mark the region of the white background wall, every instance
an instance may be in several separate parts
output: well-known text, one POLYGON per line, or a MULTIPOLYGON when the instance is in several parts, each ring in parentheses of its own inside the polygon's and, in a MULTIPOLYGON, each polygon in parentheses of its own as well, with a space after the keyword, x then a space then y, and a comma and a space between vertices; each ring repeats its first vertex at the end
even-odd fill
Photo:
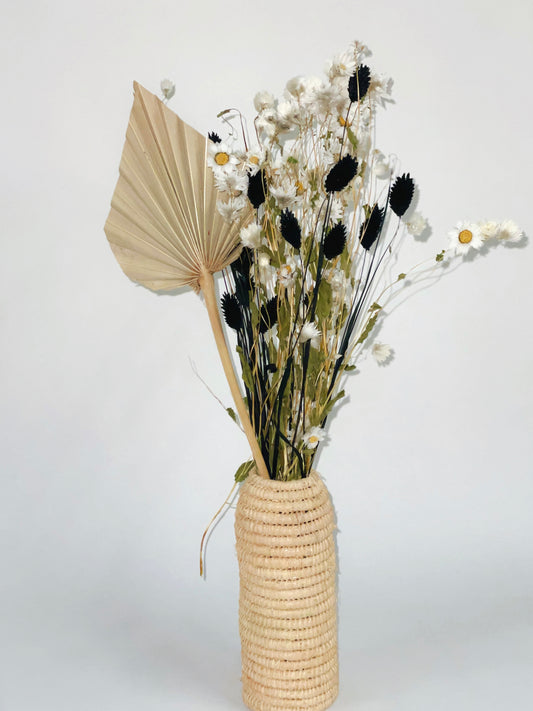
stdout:
MULTIPOLYGON (((230 404, 202 303, 191 293, 161 297, 128 282, 117 265, 102 233, 118 168, 135 79, 154 91, 167 75, 178 85, 171 107, 202 132, 216 128, 217 111, 235 105, 251 115, 253 94, 263 88, 279 94, 291 75, 320 73, 325 61, 357 38, 374 50, 373 66, 395 77, 395 104, 382 114, 377 131, 381 149, 397 153, 422 188, 420 208, 431 219, 433 234, 428 244, 407 246, 402 265, 446 247, 446 233, 458 218, 513 218, 531 235, 532 5, 523 1, 451 0, 442 4, 413 0, 240 3, 94 0, 90 3, 33 0, 9 5, 2 22, 2 156, 0 292, 1 296, 0 707, 2 711, 147 711, 241 708, 236 569, 231 511, 211 536, 206 582, 198 576, 198 550, 203 529, 230 489, 234 470, 247 456, 246 441, 192 372, 190 358, 213 390, 230 404)), ((532 707, 533 611, 532 331, 531 326, 533 249, 501 249, 464 265, 389 314, 378 337, 395 348, 395 360, 385 369, 368 359, 349 383, 350 401, 331 422, 331 441, 317 462, 336 503, 339 527, 341 691, 336 708, 361 711, 491 711, 532 707)))

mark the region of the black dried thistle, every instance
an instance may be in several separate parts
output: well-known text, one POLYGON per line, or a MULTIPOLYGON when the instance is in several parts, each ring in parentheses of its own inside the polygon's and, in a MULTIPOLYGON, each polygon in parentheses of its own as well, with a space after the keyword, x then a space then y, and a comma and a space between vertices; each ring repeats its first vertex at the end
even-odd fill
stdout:
POLYGON ((249 176, 249 181, 247 194, 250 201, 255 209, 258 209, 265 200, 266 196, 266 182, 264 172, 265 171, 261 170, 254 175, 249 176))
POLYGON ((243 321, 237 297, 233 294, 227 292, 223 294, 221 301, 221 305, 225 321, 229 327, 235 330, 240 330, 243 326, 243 321))
POLYGON ((364 65, 360 65, 349 79, 348 92, 351 103, 362 100, 369 90, 371 78, 369 66, 364 65))
POLYGON ((286 209, 281 212, 280 219, 280 228, 283 238, 296 249, 300 249, 301 243, 301 230, 297 218, 289 209, 286 209))
POLYGON ((217 133, 213 132, 209 132, 208 135, 209 140, 216 144, 219 143, 221 143, 221 139, 217 133))
POLYGON ((343 251, 345 247, 347 239, 347 231, 345 225, 341 222, 337 222, 326 235, 323 248, 324 256, 328 259, 333 259, 339 256, 343 251))
POLYGON ((357 160, 352 155, 346 155, 337 162, 330 170, 325 180, 325 189, 327 193, 338 192, 344 189, 355 176, 357 174, 358 166, 357 160))
POLYGON ((402 217, 409 207, 412 201, 414 193, 414 182, 410 176, 410 174, 403 174, 402 176, 397 177, 390 191, 389 200, 390 207, 397 216, 402 217))
POLYGON ((362 246, 367 250, 369 250, 380 235, 383 224, 385 210, 383 208, 379 208, 376 203, 372 208, 370 214, 360 227, 360 241, 362 246))
POLYGON ((266 304, 261 307, 260 316, 259 329, 260 333, 264 333, 272 328, 276 325, 278 318, 278 302, 277 295, 269 300, 266 304))

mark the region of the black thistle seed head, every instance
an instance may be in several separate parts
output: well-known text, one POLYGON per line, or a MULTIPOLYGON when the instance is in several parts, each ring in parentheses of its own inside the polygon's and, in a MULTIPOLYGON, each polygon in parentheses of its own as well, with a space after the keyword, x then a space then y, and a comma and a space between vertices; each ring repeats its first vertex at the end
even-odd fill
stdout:
POLYGON ((216 132, 209 132, 208 135, 209 140, 216 144, 217 143, 221 143, 221 139, 216 132))
POLYGON ((323 251, 325 257, 330 260, 339 256, 343 251, 345 247, 347 239, 347 233, 345 225, 341 222, 338 222, 327 234, 324 240, 323 251))
POLYGON ((370 86, 371 76, 369 67, 365 65, 360 65, 349 79, 348 92, 351 103, 362 100, 367 93, 370 86))
POLYGON ((333 166, 326 177, 325 182, 325 189, 327 193, 338 192, 344 189, 355 176, 357 174, 358 166, 357 160, 352 155, 346 155, 333 166))
POLYGON ((297 218, 288 208, 282 211, 280 218, 280 227, 283 238, 296 249, 300 249, 301 243, 301 230, 297 218))
POLYGON ((266 181, 264 171, 260 170, 254 175, 249 176, 249 181, 247 194, 250 201, 255 209, 258 209, 265 200, 266 196, 266 181))
POLYGON ((226 292, 223 295, 221 299, 221 305, 225 321, 229 327, 235 330, 240 330, 243 326, 242 316, 237 298, 234 294, 230 294, 226 292))
POLYGON ((370 214, 361 226, 360 233, 360 241, 362 246, 367 250, 369 250, 380 235, 383 224, 385 210, 383 208, 379 208, 376 203, 372 208, 370 214))
POLYGON ((410 206, 414 193, 414 182, 408 173, 401 176, 397 177, 390 191, 389 200, 390 207, 397 216, 402 217, 410 206))
POLYGON ((261 307, 259 327, 260 333, 264 333, 272 328, 276 325, 278 318, 278 301, 277 297, 273 297, 266 304, 261 307))

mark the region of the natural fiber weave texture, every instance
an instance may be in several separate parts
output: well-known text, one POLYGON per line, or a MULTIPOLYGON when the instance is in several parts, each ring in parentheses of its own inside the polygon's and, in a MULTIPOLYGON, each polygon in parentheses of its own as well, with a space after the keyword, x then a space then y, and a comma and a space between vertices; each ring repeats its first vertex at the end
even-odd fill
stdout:
POLYGON ((329 493, 315 471, 308 478, 287 482, 265 479, 252 472, 242 486, 236 510, 235 526, 240 576, 239 624, 241 637, 243 700, 252 711, 321 711, 329 707, 338 694, 336 587, 336 557, 333 533, 335 526, 333 509, 329 493))

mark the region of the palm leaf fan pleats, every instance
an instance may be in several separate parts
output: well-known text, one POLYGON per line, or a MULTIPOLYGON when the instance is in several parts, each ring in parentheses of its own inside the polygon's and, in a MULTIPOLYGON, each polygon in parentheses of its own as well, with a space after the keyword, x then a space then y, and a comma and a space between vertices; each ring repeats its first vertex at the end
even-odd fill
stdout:
POLYGON ((214 273, 229 265, 240 253, 239 231, 244 221, 251 218, 251 210, 241 222, 229 224, 220 216, 216 205, 218 196, 211 170, 207 164, 207 139, 183 121, 154 95, 134 82, 134 99, 119 169, 119 175, 105 229, 111 247, 122 269, 129 278, 153 290, 169 290, 188 285, 198 292, 200 276, 205 272, 214 273))

